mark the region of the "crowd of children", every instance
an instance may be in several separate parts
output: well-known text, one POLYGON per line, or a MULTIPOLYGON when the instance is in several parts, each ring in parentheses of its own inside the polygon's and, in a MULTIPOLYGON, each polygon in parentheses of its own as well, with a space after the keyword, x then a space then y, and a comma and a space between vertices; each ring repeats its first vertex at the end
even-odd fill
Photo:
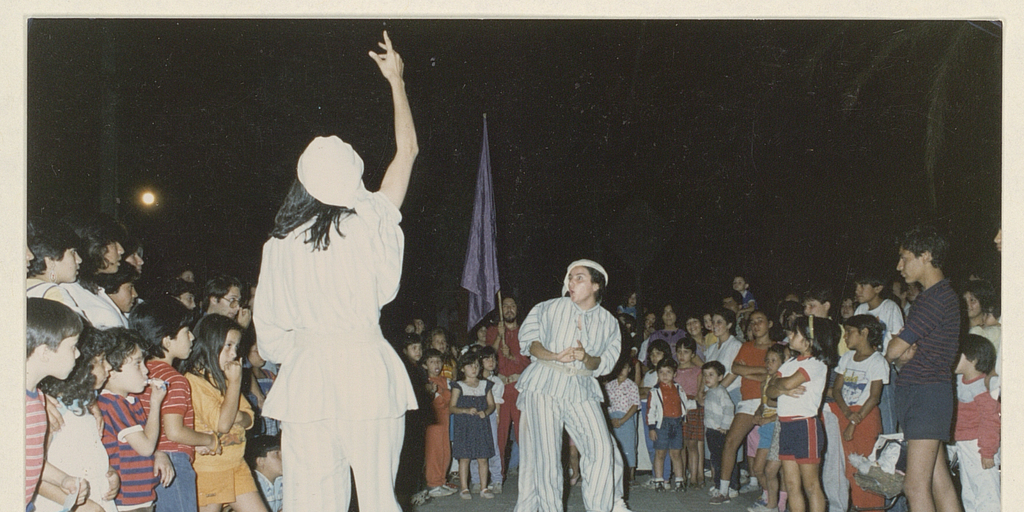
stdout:
POLYGON ((107 511, 186 510, 256 512, 279 509, 281 500, 280 441, 274 441, 273 421, 258 417, 242 389, 266 392, 275 372, 259 356, 251 326, 251 289, 233 277, 219 276, 207 281, 199 310, 193 270, 178 272, 141 301, 134 287, 101 286, 92 291, 80 284, 79 265, 88 261, 94 281, 104 283, 107 276, 128 275, 131 284, 142 274, 141 249, 112 218, 98 215, 74 222, 33 219, 29 228, 27 298, 27 354, 26 403, 28 411, 26 509, 107 511), (257 440, 259 452, 246 460, 247 442, 257 440), (64 294, 69 283, 82 289, 64 294), (81 300, 82 292, 95 294, 86 301, 81 300))
MULTIPOLYGON (((199 291, 191 269, 183 269, 140 298, 132 285, 141 273, 141 250, 113 220, 97 214, 86 223, 31 219, 27 271, 26 508, 42 510, 220 510, 226 506, 239 512, 280 510, 283 492, 279 425, 259 414, 277 369, 261 357, 250 320, 253 288, 232 277, 215 276, 199 291)), ((885 506, 885 498, 858 486, 849 454, 869 455, 879 435, 903 431, 898 368, 926 349, 921 337, 902 329, 920 329, 918 301, 930 305, 929 291, 907 270, 908 282, 868 272, 851 281, 851 294, 834 295, 825 286, 786 296, 769 314, 765 302, 755 302, 746 279, 737 275, 718 309, 705 313, 668 302, 650 310, 634 291, 619 309, 624 355, 604 381, 609 425, 623 452, 628 483, 637 484, 636 469, 649 463, 652 475, 643 486, 658 491, 708 489, 711 504, 727 503, 740 492, 761 492, 751 512, 796 511, 885 506), (822 476, 830 456, 839 461, 848 484, 842 487, 822 476), (895 352, 912 339, 910 354, 895 352)), ((516 469, 519 420, 515 384, 530 360, 519 351, 517 304, 506 294, 501 309, 462 338, 414 320, 396 348, 404 358, 421 408, 408 414, 398 489, 401 502, 418 503, 455 494, 464 499, 493 498, 516 469)), ((959 353, 948 375, 958 406, 946 447, 959 475, 959 497, 966 510, 999 510, 999 298, 997 285, 978 279, 956 286, 964 311, 959 353)), ((908 470, 908 485, 918 477, 908 470)))

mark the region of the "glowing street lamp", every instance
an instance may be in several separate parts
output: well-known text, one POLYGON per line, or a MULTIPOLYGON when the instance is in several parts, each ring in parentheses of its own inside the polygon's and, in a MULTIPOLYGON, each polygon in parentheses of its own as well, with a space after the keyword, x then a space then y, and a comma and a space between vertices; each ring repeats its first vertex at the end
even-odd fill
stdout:
POLYGON ((144 205, 148 206, 152 206, 156 201, 155 194, 149 191, 145 191, 141 196, 141 200, 144 205))

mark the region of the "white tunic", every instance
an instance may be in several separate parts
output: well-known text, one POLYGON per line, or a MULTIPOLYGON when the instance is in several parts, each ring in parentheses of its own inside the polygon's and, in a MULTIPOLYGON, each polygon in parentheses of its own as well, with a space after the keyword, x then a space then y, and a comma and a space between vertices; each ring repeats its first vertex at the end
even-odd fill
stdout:
POLYGON ((330 245, 326 250, 314 251, 312 245, 304 242, 311 221, 297 228, 284 239, 271 238, 264 246, 259 284, 255 298, 253 318, 259 338, 259 352, 266 359, 280 364, 280 373, 265 402, 264 415, 285 421, 308 422, 331 418, 357 420, 398 417, 417 406, 412 387, 400 357, 384 338, 379 327, 380 308, 394 299, 398 291, 402 265, 404 237, 399 225, 401 213, 382 193, 363 194, 355 203, 355 213, 342 220, 340 227, 343 237, 331 228, 330 245))

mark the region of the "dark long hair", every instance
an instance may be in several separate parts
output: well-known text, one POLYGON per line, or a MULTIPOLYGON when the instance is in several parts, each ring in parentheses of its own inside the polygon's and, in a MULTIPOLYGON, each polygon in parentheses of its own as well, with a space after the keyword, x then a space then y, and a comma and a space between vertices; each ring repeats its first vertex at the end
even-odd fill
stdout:
POLYGON ((275 238, 283 239, 298 227, 315 218, 313 224, 305 230, 306 236, 304 242, 314 244, 314 250, 326 250, 330 243, 330 228, 332 224, 339 236, 344 237, 340 229, 340 221, 356 212, 353 208, 327 205, 310 195, 302 184, 296 178, 275 217, 275 226, 270 235, 275 238))
POLYGON ((127 233, 124 227, 111 216, 100 213, 95 213, 83 216, 66 216, 61 221, 75 232, 81 241, 77 251, 82 260, 79 270, 79 283, 88 290, 96 294, 100 293, 100 288, 95 279, 95 275, 106 265, 104 257, 108 245, 115 242, 119 243, 127 238, 127 233))
POLYGON ((80 352, 73 369, 66 379, 59 380, 51 376, 41 380, 39 387, 48 395, 59 399, 66 405, 71 406, 77 399, 79 408, 72 410, 74 414, 81 416, 85 414, 90 406, 96 401, 96 378, 92 372, 95 356, 100 356, 99 364, 103 364, 105 355, 112 351, 118 344, 118 339, 115 332, 111 330, 100 330, 86 324, 82 332, 77 346, 80 352))
POLYGON ((218 314, 207 314, 197 325, 194 331, 195 341, 190 356, 182 365, 181 369, 182 373, 190 372, 203 378, 216 385, 222 394, 226 392, 226 380, 219 363, 220 353, 225 344, 227 335, 232 330, 243 332, 242 327, 232 319, 218 314))

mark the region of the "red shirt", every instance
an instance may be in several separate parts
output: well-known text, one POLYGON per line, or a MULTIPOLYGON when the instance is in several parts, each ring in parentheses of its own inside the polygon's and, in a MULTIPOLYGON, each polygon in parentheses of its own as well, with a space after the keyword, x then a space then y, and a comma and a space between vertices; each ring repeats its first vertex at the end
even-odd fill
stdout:
MULTIPOLYGON (((170 365, 163 361, 151 360, 146 363, 150 377, 163 380, 167 385, 167 394, 161 406, 161 414, 164 419, 168 413, 182 416, 184 426, 189 429, 194 429, 194 412, 192 404, 191 387, 187 379, 170 365)), ((167 438, 165 429, 162 427, 157 449, 161 451, 185 453, 189 456, 190 461, 194 461, 195 447, 171 441, 167 438)), ((147 386, 144 392, 138 396, 148 418, 150 407, 151 386, 147 386)))
POLYGON ((663 418, 678 418, 683 415, 680 397, 674 382, 667 384, 659 382, 659 388, 662 396, 663 414, 663 418))
POLYGON ((505 357, 497 342, 498 332, 497 326, 493 326, 487 328, 486 335, 486 343, 494 348, 497 353, 498 373, 504 376, 509 377, 515 374, 521 374, 530 363, 530 358, 521 354, 521 349, 518 337, 519 327, 505 330, 505 343, 509 349, 510 357, 505 357))
POLYGON ((45 452, 44 445, 47 429, 47 417, 45 407, 45 395, 38 389, 32 392, 26 390, 26 460, 25 464, 26 478, 26 506, 30 503, 35 493, 45 461, 45 452))
MULTIPOLYGON (((757 349, 755 341, 750 341, 742 344, 742 345, 734 360, 734 364, 739 363, 748 366, 763 366, 768 347, 761 349, 757 349)), ((762 382, 757 380, 741 377, 741 400, 761 399, 762 382)), ((731 368, 727 368, 727 372, 731 372, 731 368)))
POLYGON ((448 384, 448 380, 441 376, 436 377, 429 377, 430 382, 434 383, 437 387, 433 400, 432 405, 436 418, 436 423, 443 426, 446 430, 449 423, 450 412, 449 412, 451 393, 448 384))

